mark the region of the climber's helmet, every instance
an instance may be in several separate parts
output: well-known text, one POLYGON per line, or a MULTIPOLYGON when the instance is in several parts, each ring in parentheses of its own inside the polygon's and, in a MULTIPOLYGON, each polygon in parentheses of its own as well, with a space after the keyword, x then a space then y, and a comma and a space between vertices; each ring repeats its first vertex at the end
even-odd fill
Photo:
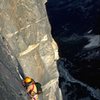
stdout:
POLYGON ((24 80, 25 85, 26 84, 30 84, 31 83, 35 81, 33 79, 29 77, 25 77, 24 80))

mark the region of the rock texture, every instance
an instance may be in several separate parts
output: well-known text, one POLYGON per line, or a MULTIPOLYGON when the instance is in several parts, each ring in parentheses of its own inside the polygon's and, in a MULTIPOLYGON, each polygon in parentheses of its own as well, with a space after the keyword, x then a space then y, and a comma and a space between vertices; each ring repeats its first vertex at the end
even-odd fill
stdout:
POLYGON ((27 94, 26 94, 24 89, 21 83, 21 79, 19 77, 18 72, 17 74, 18 66, 19 66, 17 61, 16 59, 11 52, 11 50, 8 43, 7 42, 4 38, 0 36, 0 99, 3 100, 28 100, 27 94))
MULTIPOLYGON (((44 4, 45 1, 35 0, 0 0, 0 36, 2 36, 7 42, 12 51, 11 51, 17 59, 19 63, 22 67, 22 69, 20 72, 20 74, 24 73, 25 76, 31 76, 36 81, 38 81, 42 83, 43 87, 43 93, 40 100, 61 100, 61 94, 58 85, 58 80, 59 74, 56 65, 56 60, 58 59, 58 55, 57 46, 52 37, 50 34, 50 27, 47 16, 44 4)), ((15 74, 9 73, 8 71, 7 76, 8 76, 8 73, 10 74, 10 77, 14 80, 10 82, 8 80, 10 86, 10 83, 16 85, 16 89, 20 89, 18 88, 22 87, 20 82, 19 85, 17 85, 17 80, 14 77, 14 75, 18 75, 17 74, 15 70, 15 64, 11 65, 8 65, 13 69, 8 68, 15 74), (11 83, 14 81, 15 83, 11 83)), ((10 98, 10 96, 11 94, 3 90, 7 97, 6 97, 2 100, 8 100, 12 100, 12 96, 11 99, 10 98)), ((22 99, 18 99, 17 94, 17 90, 13 96, 17 100, 24 100, 24 98, 22 99)), ((3 71, 5 67, 6 68, 7 65, 0 64, 3 71)), ((4 61, 11 64, 9 60, 10 59, 5 59, 4 61)), ((8 87, 8 84, 2 85, 0 82, 0 86, 8 87)), ((2 54, 2 52, 0 53, 4 56, 2 57, 6 57, 6 54, 2 54)), ((0 95, 1 99, 3 97, 3 93, 2 95, 0 95)), ((11 87, 10 88, 13 92, 13 87, 11 87)), ((11 61, 13 64, 13 59, 11 61)), ((6 73, 7 71, 5 71, 5 75, 6 73)))

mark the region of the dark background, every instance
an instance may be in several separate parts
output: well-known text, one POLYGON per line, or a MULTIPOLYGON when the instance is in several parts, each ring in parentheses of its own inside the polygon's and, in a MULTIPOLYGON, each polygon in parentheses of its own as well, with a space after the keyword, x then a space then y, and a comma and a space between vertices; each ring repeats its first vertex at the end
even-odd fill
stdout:
MULTIPOLYGON (((97 88, 99 91, 100 87, 100 34, 100 0, 48 0, 46 4, 46 8, 49 20, 51 25, 52 31, 52 35, 56 42, 57 42, 59 50, 59 54, 60 58, 63 58, 68 60, 63 60, 64 64, 64 66, 68 65, 68 62, 72 63, 65 69, 70 73, 70 75, 73 77, 77 80, 96 90, 97 88)), ((90 96, 89 95, 91 94, 86 88, 82 89, 82 85, 77 84, 73 84, 72 86, 72 82, 70 82, 70 90, 69 88, 67 82, 66 85, 67 92, 66 94, 67 96, 70 91, 73 91, 73 86, 75 87, 78 92, 80 91, 80 96, 78 95, 79 93, 75 92, 69 96, 70 97, 63 100, 80 100, 87 95, 89 99, 83 99, 86 100, 100 100, 100 99, 93 98, 90 96), (76 97, 74 98, 69 98, 74 95, 76 95, 76 97), (82 94, 83 92, 83 96, 81 96, 82 94)), ((61 76, 59 79, 61 89, 62 89, 63 92, 62 86, 62 83, 64 80, 63 76, 62 78, 61 76)))

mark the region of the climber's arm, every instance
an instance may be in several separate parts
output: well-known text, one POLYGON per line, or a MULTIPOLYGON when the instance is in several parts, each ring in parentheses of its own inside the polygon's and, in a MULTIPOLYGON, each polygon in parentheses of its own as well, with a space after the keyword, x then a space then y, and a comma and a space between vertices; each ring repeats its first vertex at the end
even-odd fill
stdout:
POLYGON ((27 90, 26 90, 28 94, 31 90, 32 88, 32 86, 28 86, 27 90))

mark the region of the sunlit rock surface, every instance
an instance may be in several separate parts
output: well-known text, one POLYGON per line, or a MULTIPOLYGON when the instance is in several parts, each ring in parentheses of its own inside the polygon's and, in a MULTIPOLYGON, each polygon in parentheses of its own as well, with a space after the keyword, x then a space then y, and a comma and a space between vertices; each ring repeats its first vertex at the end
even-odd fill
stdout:
MULTIPOLYGON (((44 4, 45 2, 46 1, 34 0, 0 0, 0 35, 6 39, 12 51, 12 52, 17 59, 20 65, 21 67, 22 65, 22 71, 20 71, 20 74, 24 73, 25 76, 30 76, 36 81, 40 81, 43 86, 43 93, 40 98, 40 100, 60 100, 62 99, 60 90, 58 86, 58 80, 59 74, 56 66, 56 61, 58 58, 58 53, 57 46, 52 37, 50 34, 50 27, 47 16, 44 4)), ((22 86, 17 85, 17 83, 15 83, 17 87, 15 88, 19 89, 20 87, 20 90, 22 86)), ((4 94, 8 94, 5 96, 11 95, 11 94, 5 91, 4 94)), ((15 90, 15 94, 14 97, 17 98, 17 93, 15 90)), ((8 87, 8 84, 5 83, 4 87, 8 87)), ((2 62, 1 64, 1 68, 5 66, 6 68, 6 65, 2 65, 2 62)), ((6 62, 10 63, 8 59, 7 58, 6 62)), ((11 66, 13 65, 9 66, 15 68, 15 65, 11 66)), ((13 100, 15 99, 10 98, 12 99, 6 99, 9 100, 13 100)), ((13 75, 12 77, 14 77, 14 75, 15 74, 10 74, 13 75)), ((3 56, 5 57, 6 55, 4 54, 3 56)), ((14 78, 15 82, 17 81, 14 78)), ((20 100, 21 99, 17 99, 15 100, 20 100)), ((13 88, 11 88, 12 90, 13 92, 13 88)), ((0 95, 1 97, 4 95, 0 95)), ((5 100, 6 96, 3 100, 5 100)), ((13 69, 8 68, 11 70, 13 69)), ((2 85, 1 83, 0 86, 2 85)))

